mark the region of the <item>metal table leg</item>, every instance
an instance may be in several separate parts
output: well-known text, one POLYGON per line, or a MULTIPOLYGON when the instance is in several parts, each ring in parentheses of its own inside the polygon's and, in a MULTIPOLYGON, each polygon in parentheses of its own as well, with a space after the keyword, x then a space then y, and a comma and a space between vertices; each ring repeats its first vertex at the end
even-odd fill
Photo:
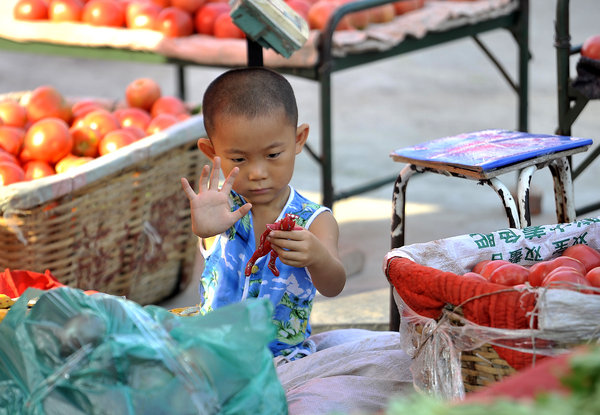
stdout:
MULTIPOLYGON (((414 165, 407 165, 400 172, 394 185, 392 200, 392 216, 391 239, 391 249, 404 246, 405 238, 405 220, 406 188, 409 180, 417 171, 414 165)), ((400 323, 400 316, 393 297, 394 293, 394 287, 390 284, 390 310, 389 331, 398 331, 400 323)))
POLYGON ((519 214, 516 203, 512 195, 507 187, 500 180, 494 177, 487 181, 486 185, 487 184, 494 189, 501 199, 505 209, 509 222, 509 227, 514 228, 520 228, 521 224, 519 218, 519 214))
POLYGON ((554 190, 556 205, 557 219, 558 223, 568 223, 573 222, 576 218, 576 214, 573 195, 574 193, 571 175, 571 167, 568 158, 564 157, 555 160, 547 166, 550 168, 553 177, 554 185, 554 190))
POLYGON ((533 165, 522 169, 518 176, 517 191, 517 199, 519 211, 521 227, 526 227, 531 225, 531 216, 529 202, 531 180, 533 175, 538 170, 537 166, 533 165))

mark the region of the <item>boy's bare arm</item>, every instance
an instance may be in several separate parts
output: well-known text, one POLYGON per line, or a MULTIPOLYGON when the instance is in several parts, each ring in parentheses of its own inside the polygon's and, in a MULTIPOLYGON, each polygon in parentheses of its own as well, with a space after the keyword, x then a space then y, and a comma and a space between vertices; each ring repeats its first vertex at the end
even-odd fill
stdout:
POLYGON ((222 187, 219 189, 220 165, 220 158, 214 157, 212 173, 209 166, 205 165, 202 170, 199 182, 199 189, 197 194, 192 188, 186 178, 181 179, 182 187, 190 203, 192 226, 192 230, 194 234, 202 238, 212 237, 225 231, 249 212, 251 208, 251 204, 247 203, 236 211, 232 212, 229 204, 229 194, 236 176, 239 170, 235 167, 226 179, 222 187))
POLYGON ((324 212, 316 217, 309 230, 279 231, 272 231, 267 238, 283 263, 294 267, 307 267, 316 288, 322 295, 330 297, 336 296, 343 290, 346 280, 346 274, 338 253, 338 244, 339 230, 336 220, 330 212, 324 212))

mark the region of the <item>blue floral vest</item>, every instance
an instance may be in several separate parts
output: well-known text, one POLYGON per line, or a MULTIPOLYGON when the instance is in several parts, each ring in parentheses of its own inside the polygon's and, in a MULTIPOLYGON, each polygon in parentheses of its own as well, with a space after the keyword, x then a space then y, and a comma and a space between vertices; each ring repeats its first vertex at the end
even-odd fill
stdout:
MULTIPOLYGON (((250 212, 224 233, 217 237, 209 251, 205 253, 206 259, 200 285, 201 311, 204 314, 214 309, 250 298, 269 298, 275 308, 273 320, 278 329, 277 338, 268 345, 275 357, 280 355, 292 360, 311 353, 311 343, 306 341, 311 332, 309 318, 316 290, 307 269, 285 265, 277 258, 276 265, 281 274, 276 278, 267 266, 271 254, 258 259, 250 276, 246 279, 244 272, 247 263, 256 249, 254 237, 252 213, 250 212)), ((290 186, 290 195, 287 202, 277 220, 282 219, 287 212, 298 215, 297 224, 308 229, 314 218, 324 211, 330 210, 303 197, 290 186)), ((230 195, 232 203, 232 210, 236 210, 245 203, 241 196, 232 191, 230 195)))

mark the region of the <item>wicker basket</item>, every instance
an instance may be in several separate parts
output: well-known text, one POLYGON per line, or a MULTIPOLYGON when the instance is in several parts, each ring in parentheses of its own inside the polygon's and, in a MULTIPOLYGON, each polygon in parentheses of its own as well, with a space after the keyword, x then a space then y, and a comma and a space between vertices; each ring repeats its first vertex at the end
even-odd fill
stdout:
MULTIPOLYGON (((463 384, 466 393, 472 392, 494 383, 509 375, 517 372, 507 361, 501 358, 493 347, 490 344, 486 343, 481 346, 473 350, 463 350, 460 355, 463 384)), ((462 324, 460 309, 447 313, 451 324, 458 326, 462 324)))
POLYGON ((600 249, 600 218, 585 218, 572 223, 544 225, 525 229, 503 229, 493 232, 467 234, 420 244, 409 245, 390 251, 386 257, 385 272, 394 289, 394 299, 401 316, 400 326, 402 346, 413 359, 413 373, 416 388, 447 398, 461 398, 466 393, 481 389, 550 356, 562 354, 580 344, 599 339, 600 328, 595 317, 600 310, 600 295, 559 289, 504 287, 489 283, 465 279, 460 276, 470 270, 478 262, 485 259, 506 258, 517 253, 523 253, 521 264, 526 266, 558 256, 557 247, 584 242, 596 249, 600 249))
POLYGON ((128 298, 141 304, 155 303, 181 290, 191 281, 198 238, 192 234, 189 216, 189 204, 180 184, 180 177, 186 177, 191 183, 195 182, 206 159, 196 146, 197 138, 205 134, 201 115, 193 117, 111 154, 100 157, 67 172, 29 182, 17 183, 0 188, 0 267, 41 272, 48 270, 64 285, 85 289, 91 289, 128 298))

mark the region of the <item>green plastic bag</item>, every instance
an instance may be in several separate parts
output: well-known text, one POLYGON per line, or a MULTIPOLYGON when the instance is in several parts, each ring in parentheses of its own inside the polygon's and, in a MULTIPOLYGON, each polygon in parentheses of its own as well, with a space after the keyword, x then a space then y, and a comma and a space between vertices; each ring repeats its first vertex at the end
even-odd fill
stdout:
POLYGON ((268 344, 275 336, 276 329, 271 320, 272 306, 268 300, 250 300, 219 309, 205 316, 182 317, 155 306, 144 307, 119 297, 103 294, 86 295, 80 290, 64 287, 45 292, 29 289, 12 308, 0 325, 0 415, 25 414, 29 415, 100 414, 288 414, 285 393, 277 377, 268 344), (27 306, 28 300, 40 296, 31 310, 27 306))

